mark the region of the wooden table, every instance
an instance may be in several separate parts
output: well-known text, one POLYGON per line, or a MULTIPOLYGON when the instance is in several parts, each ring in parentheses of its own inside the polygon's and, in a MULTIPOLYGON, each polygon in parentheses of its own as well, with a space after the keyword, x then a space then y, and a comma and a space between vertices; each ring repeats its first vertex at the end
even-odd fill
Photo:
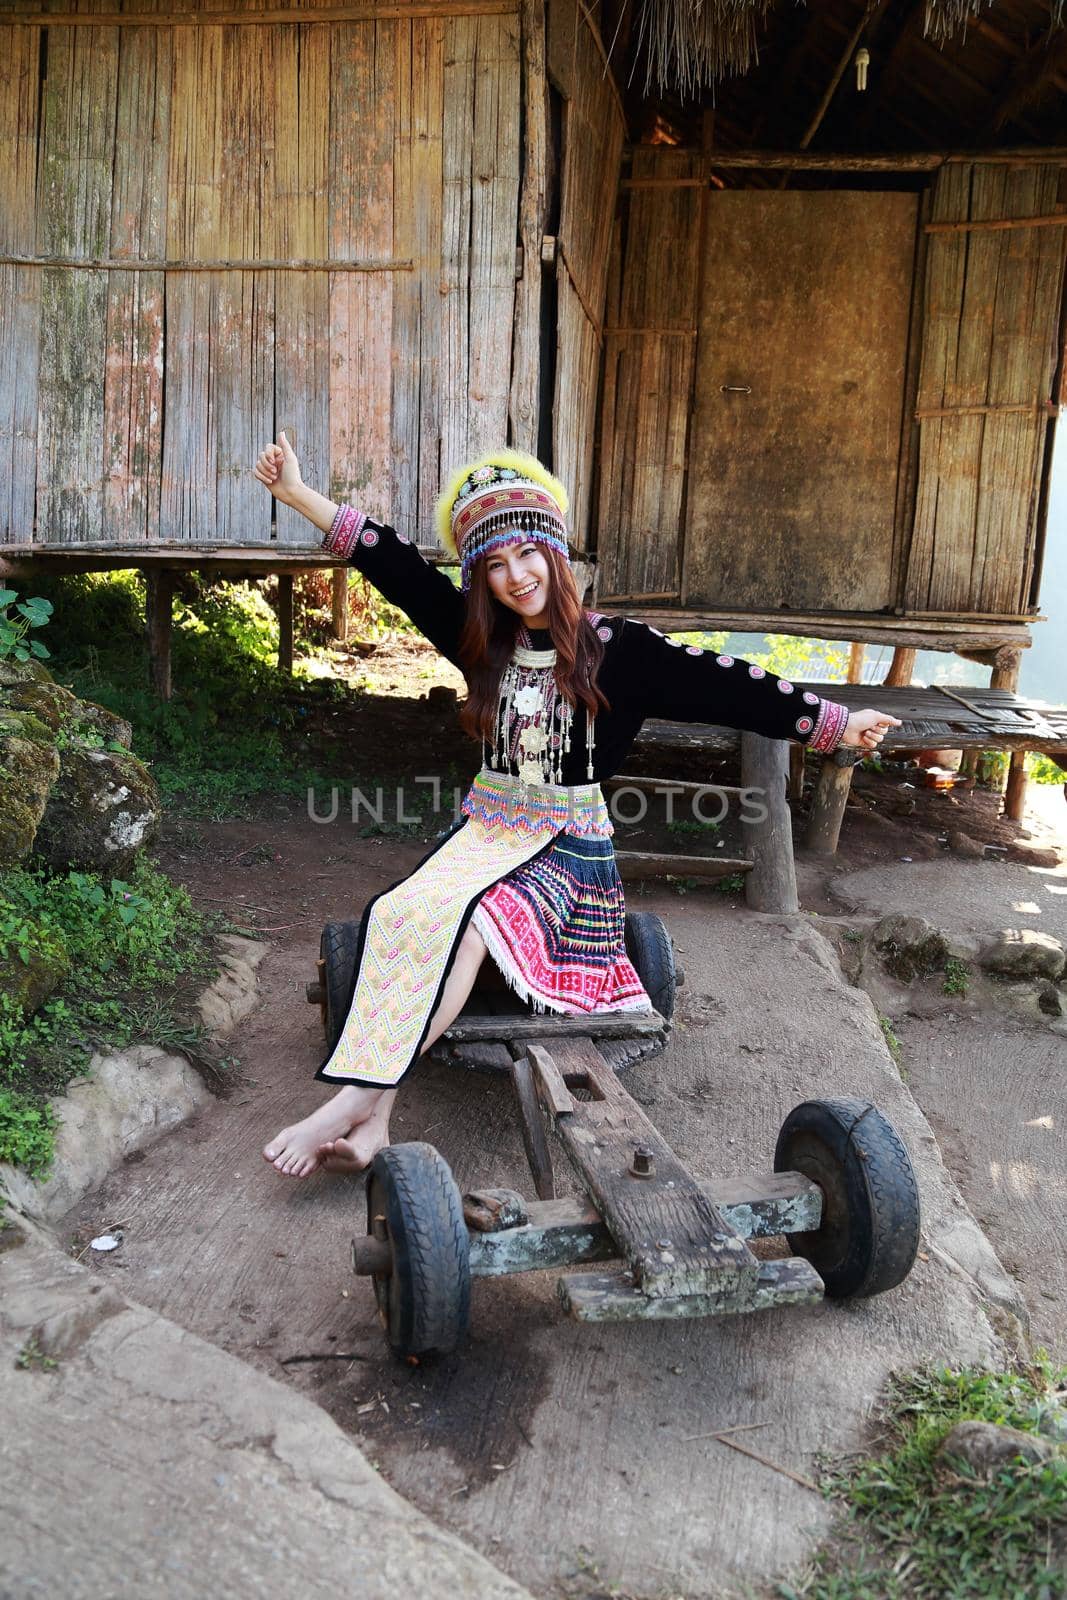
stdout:
MULTIPOLYGON (((1016 822, 1023 816, 1026 780, 1021 755, 1034 750, 1067 761, 1067 707, 1050 707, 1006 689, 967 687, 949 689, 814 682, 797 685, 858 710, 872 707, 900 718, 903 725, 886 738, 884 750, 918 751, 927 749, 1004 750, 1015 754, 1005 800, 1005 814, 1016 822)), ((649 720, 637 741, 639 751, 660 745, 718 755, 742 749, 742 787, 756 786, 760 772, 775 779, 778 768, 766 747, 785 749, 784 742, 766 740, 721 726, 649 720)), ((748 902, 763 910, 796 910, 795 891, 790 896, 789 883, 794 880, 791 831, 780 826, 753 831, 753 873, 745 878, 748 902), (759 873, 768 887, 762 896, 755 886, 759 873)), ((805 841, 809 849, 830 855, 836 851, 854 766, 864 753, 844 748, 823 760, 805 841)), ((791 746, 801 756, 801 745, 791 746)))

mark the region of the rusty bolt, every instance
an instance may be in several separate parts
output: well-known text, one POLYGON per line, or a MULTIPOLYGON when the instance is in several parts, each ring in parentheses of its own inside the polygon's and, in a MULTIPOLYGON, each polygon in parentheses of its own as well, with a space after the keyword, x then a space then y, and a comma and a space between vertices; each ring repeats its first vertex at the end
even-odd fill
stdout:
POLYGON ((652 1178, 655 1174, 655 1168, 654 1153, 650 1147, 643 1145, 635 1146, 629 1171, 633 1176, 643 1178, 652 1178))

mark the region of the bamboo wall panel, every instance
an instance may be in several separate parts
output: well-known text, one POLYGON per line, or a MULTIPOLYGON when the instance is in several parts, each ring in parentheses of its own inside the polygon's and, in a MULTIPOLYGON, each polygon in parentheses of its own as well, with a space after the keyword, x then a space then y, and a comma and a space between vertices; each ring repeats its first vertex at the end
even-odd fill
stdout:
POLYGON ((564 95, 559 237, 557 260, 557 339, 553 433, 554 468, 571 492, 571 530, 580 549, 588 544, 603 319, 612 229, 625 127, 610 73, 606 72, 600 43, 591 20, 572 0, 554 0, 549 9, 548 72, 564 95))
MULTIPOLYGON (((681 581, 680 547, 686 468, 687 425, 692 385, 698 305, 700 224, 704 193, 693 187, 635 189, 629 192, 625 260, 619 262, 620 282, 617 296, 609 292, 600 427, 600 477, 597 525, 598 594, 650 594, 679 596, 681 581)), ((633 177, 685 178, 701 174, 705 162, 698 152, 639 147, 634 152, 633 177)))
MULTIPOLYGON (((0 264, 0 529, 12 543, 29 543, 32 537, 36 483, 36 453, 41 274, 34 268, 0 264)), ((36 243, 35 195, 38 137, 39 73, 39 33, 33 28, 9 28, 0 57, 0 252, 10 255, 33 255, 36 243)))
POLYGON ((306 478, 432 539, 431 512, 442 474, 463 457, 507 437, 518 221, 522 91, 519 28, 515 12, 458 16, 443 5, 430 16, 236 27, 216 26, 7 28, 0 80, 0 238, 7 253, 70 264, 0 267, 0 462, 8 467, 0 494, 0 544, 31 538, 44 542, 317 544, 305 521, 268 500, 249 472, 257 450, 283 425, 292 428, 306 478), (42 38, 48 77, 39 78, 42 38))
MULTIPOLYGON (((330 163, 330 256, 338 260, 390 260, 399 256, 394 237, 394 149, 396 106, 396 62, 402 24, 389 21, 367 25, 341 25, 333 31, 330 163)), ((395 274, 388 272, 330 274, 330 496, 338 501, 356 501, 378 518, 394 517, 391 403, 395 274)))
MULTIPOLYGON (((1033 565, 1038 487, 1048 429, 1043 404, 1051 398, 1064 271, 1064 243, 1060 228, 932 233, 927 260, 923 347, 918 403, 920 437, 915 519, 907 573, 906 605, 914 611, 1018 613, 1026 608, 1033 565), (985 414, 921 417, 921 413, 965 406, 994 407, 985 414), (1028 405, 1029 411, 995 409, 1028 405)), ((1013 168, 963 164, 941 170, 935 182, 931 220, 983 220, 1051 214, 1056 208, 1057 172, 1053 167, 1013 168)))
MULTIPOLYGON (((103 413, 104 437, 102 527, 110 537, 129 544, 148 539, 156 523, 161 490, 165 295, 163 272, 112 271, 108 275, 103 413)), ((109 253, 113 258, 160 260, 166 255, 166 205, 173 55, 171 34, 162 30, 120 32, 116 130, 117 151, 137 152, 137 160, 115 159, 109 253)))
MULTIPOLYGON (((51 541, 62 543, 99 539, 103 534, 104 386, 109 277, 105 271, 46 269, 41 274, 41 309, 37 505, 38 524, 48 528, 51 541)), ((119 38, 116 28, 49 29, 43 98, 38 205, 37 250, 44 256, 104 257, 109 249, 115 145, 119 38)))
POLYGON ((731 191, 709 193, 687 500, 683 603, 767 612, 783 609, 877 611, 893 603, 893 538, 917 198, 906 193, 731 191))

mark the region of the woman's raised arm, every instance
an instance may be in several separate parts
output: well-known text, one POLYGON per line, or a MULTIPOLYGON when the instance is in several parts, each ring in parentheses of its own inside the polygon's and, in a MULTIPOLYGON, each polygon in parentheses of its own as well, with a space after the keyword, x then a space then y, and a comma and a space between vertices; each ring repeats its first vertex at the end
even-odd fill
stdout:
POLYGON ((643 713, 647 717, 721 724, 776 738, 792 739, 828 754, 840 745, 869 750, 876 749, 890 727, 901 725, 898 718, 871 709, 851 712, 844 705, 806 690, 743 659, 687 646, 644 624, 629 620, 624 623, 622 641, 627 653, 627 677, 639 686, 643 713))
POLYGON ((408 538, 386 525, 374 521, 352 506, 342 507, 303 483, 296 454, 282 431, 276 443, 267 446, 257 458, 252 474, 280 501, 306 517, 324 534, 323 546, 339 563, 354 565, 391 604, 398 606, 447 659, 460 666, 458 647, 464 619, 463 596, 443 571, 427 562, 408 538))

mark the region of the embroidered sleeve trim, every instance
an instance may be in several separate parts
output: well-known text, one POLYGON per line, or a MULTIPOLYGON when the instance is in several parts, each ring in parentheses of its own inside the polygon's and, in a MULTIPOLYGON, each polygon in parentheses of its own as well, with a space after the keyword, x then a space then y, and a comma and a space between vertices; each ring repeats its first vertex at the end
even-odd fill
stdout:
POLYGON ((849 716, 848 707, 832 700, 820 699, 818 712, 814 730, 806 744, 808 748, 823 754, 829 754, 837 749, 846 730, 849 716))
POLYGON ((366 514, 350 506, 341 506, 338 511, 328 532, 322 542, 322 547, 331 554, 347 561, 350 557, 357 541, 367 521, 366 514))

